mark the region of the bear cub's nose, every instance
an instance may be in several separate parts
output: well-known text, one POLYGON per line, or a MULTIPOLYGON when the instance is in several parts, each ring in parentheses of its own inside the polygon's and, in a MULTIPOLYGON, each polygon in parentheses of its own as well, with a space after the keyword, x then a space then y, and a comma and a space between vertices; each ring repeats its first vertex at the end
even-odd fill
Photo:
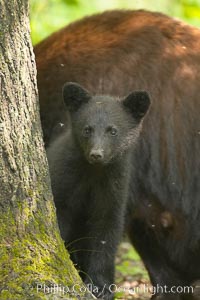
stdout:
POLYGON ((97 150, 92 150, 90 153, 90 161, 94 163, 96 162, 100 162, 102 161, 104 157, 103 152, 103 150, 99 149, 97 150))

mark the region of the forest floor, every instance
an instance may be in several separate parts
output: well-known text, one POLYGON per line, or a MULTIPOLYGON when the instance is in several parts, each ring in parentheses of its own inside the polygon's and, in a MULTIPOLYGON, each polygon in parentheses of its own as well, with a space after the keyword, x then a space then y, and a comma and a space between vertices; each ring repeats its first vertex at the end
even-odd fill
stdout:
POLYGON ((116 284, 114 287, 116 294, 115 299, 119 300, 127 300, 131 299, 144 300, 149 300, 151 296, 150 290, 151 286, 147 272, 140 258, 136 252, 131 245, 127 242, 123 242, 120 246, 118 252, 116 260, 116 281, 115 279, 116 284))

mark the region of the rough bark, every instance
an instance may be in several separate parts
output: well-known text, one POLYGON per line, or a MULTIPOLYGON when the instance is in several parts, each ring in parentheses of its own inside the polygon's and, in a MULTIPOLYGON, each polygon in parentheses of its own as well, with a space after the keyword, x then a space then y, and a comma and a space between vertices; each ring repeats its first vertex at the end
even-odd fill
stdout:
POLYGON ((71 287, 76 283, 81 285, 81 281, 70 260, 60 236, 57 224, 51 190, 46 158, 42 140, 38 106, 38 99, 35 64, 29 32, 28 1, 24 0, 0 0, 0 12, 1 16, 0 27, 0 156, 0 285, 0 299, 69 299, 78 299, 78 296, 74 296, 69 293, 62 295, 61 287, 71 287), (40 284, 52 287, 51 291, 36 291, 40 284))

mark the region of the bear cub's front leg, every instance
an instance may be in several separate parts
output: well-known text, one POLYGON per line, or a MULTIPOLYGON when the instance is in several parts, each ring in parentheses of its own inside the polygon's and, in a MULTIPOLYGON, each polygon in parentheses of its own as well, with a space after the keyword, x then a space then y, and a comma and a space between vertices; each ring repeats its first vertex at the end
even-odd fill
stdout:
POLYGON ((114 282, 114 261, 117 248, 122 236, 125 212, 129 190, 132 156, 137 139, 141 130, 141 122, 148 109, 150 102, 147 92, 134 92, 121 100, 108 96, 93 96, 78 84, 74 83, 67 83, 63 89, 63 97, 65 105, 70 115, 69 129, 60 137, 54 141, 47 151, 53 192, 61 234, 67 245, 76 245, 76 249, 72 253, 72 258, 79 268, 82 277, 85 283, 92 285, 94 294, 99 298, 113 299, 112 286, 114 282))

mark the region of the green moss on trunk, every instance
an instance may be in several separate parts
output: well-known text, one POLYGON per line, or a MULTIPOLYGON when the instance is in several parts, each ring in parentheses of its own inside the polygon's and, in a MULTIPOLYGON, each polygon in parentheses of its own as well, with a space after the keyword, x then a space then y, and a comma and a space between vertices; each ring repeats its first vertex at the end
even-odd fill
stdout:
POLYGON ((74 295, 73 290, 81 296, 91 297, 84 289, 80 278, 69 257, 59 233, 51 190, 47 162, 42 139, 39 115, 35 62, 30 39, 28 11, 28 0, 0 0, 1 19, 0 26, 0 86, 1 90, 0 105, 0 299, 15 300, 20 299, 24 300, 35 299, 78 299, 79 295, 74 295), (45 284, 47 289, 43 290, 45 284))
MULTIPOLYGON (((71 288, 76 284, 83 285, 66 252, 64 244, 61 239, 58 231, 54 229, 53 235, 46 231, 42 222, 40 227, 40 220, 35 219, 31 220, 31 227, 35 227, 34 231, 30 232, 28 226, 25 228, 25 232, 19 236, 16 230, 16 223, 12 211, 8 213, 0 216, 0 238, 1 242, 0 255, 0 261, 1 271, 0 273, 1 299, 13 299, 13 295, 15 295, 15 299, 45 299, 53 295, 45 295, 44 291, 38 292, 37 286, 41 285, 49 287, 53 287, 54 285, 71 288)), ((70 296, 70 293, 64 296, 70 296)))

